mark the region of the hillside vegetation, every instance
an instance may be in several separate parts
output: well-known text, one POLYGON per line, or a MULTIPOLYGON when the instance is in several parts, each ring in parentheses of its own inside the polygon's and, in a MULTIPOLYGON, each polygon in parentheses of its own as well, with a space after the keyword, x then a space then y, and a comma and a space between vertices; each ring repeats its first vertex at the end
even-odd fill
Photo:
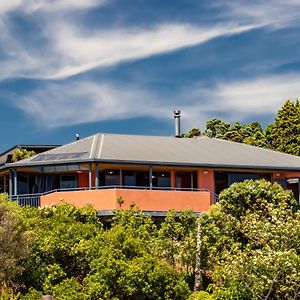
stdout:
POLYGON ((160 224, 143 214, 136 207, 126 211, 117 211, 109 229, 97 219, 95 210, 90 207, 79 209, 66 204, 41 209, 18 206, 8 200, 5 194, 0 195, 0 299, 16 299, 37 300, 44 294, 53 294, 56 300, 141 299, 274 299, 300 299, 300 214, 297 203, 290 192, 284 190, 277 184, 264 181, 248 181, 234 184, 220 195, 220 202, 207 213, 202 214, 198 219, 190 211, 182 212, 178 218, 172 210, 160 224), (193 294, 194 284, 197 229, 200 230, 201 242, 199 256, 201 260, 200 273, 202 280, 202 291, 193 294))

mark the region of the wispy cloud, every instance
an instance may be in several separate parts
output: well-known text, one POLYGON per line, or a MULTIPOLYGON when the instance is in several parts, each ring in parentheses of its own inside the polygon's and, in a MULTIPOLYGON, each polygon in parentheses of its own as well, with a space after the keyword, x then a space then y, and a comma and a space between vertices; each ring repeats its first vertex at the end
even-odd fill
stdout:
POLYGON ((227 17, 237 20, 242 20, 248 23, 261 23, 267 25, 271 28, 276 29, 296 25, 298 26, 298 22, 300 15, 300 0, 287 0, 283 1, 279 0, 266 1, 260 0, 254 0, 250 1, 246 0, 236 0, 228 1, 224 0, 219 2, 219 6, 221 3, 225 9, 223 12, 227 17))
MULTIPOLYGON (((300 88, 299 84, 300 78, 300 74, 296 73, 291 74, 275 75, 244 80, 226 81, 220 82, 213 87, 209 88, 204 88, 190 87, 190 97, 193 103, 187 109, 193 122, 199 113, 211 117, 216 116, 225 115, 228 121, 238 121, 242 122, 247 119, 253 119, 253 121, 260 119, 261 115, 269 115, 273 117, 278 110, 287 99, 294 100, 300 97, 300 88)), ((184 100, 184 93, 182 93, 183 98, 184 100)))
POLYGON ((47 79, 64 79, 77 74, 83 73, 95 68, 112 66, 126 61, 143 59, 155 55, 171 52, 185 47, 189 47, 203 43, 219 37, 237 34, 264 26, 263 21, 247 22, 234 21, 230 18, 226 21, 209 26, 187 23, 180 23, 168 22, 135 26, 118 27, 114 26, 108 29, 102 28, 95 29, 85 28, 85 24, 71 13, 76 10, 87 10, 91 8, 110 4, 105 0, 53 0, 50 5, 48 0, 2 0, 0 4, 0 18, 1 24, 0 45, 6 45, 3 55, 5 59, 0 62, 0 79, 20 77, 47 79), (39 27, 40 31, 35 33, 42 42, 35 45, 25 46, 19 36, 13 31, 9 12, 14 12, 21 15, 31 14, 31 21, 39 27))
POLYGON ((294 0, 281 1, 277 0, 269 2, 263 1, 223 1, 217 2, 224 7, 222 15, 226 16, 221 23, 216 23, 210 26, 201 26, 196 24, 167 22, 137 27, 113 27, 109 29, 101 29, 90 31, 78 18, 74 18, 70 12, 77 10, 85 10, 105 4, 109 5, 108 0, 53 0, 50 5, 48 0, 0 0, 0 44, 4 45, 3 58, 0 62, 0 79, 24 77, 28 78, 51 79, 63 79, 97 68, 112 66, 126 61, 143 59, 155 55, 171 52, 185 47, 189 47, 203 43, 219 37, 237 34, 267 26, 274 28, 287 26, 299 20, 300 14, 300 1, 294 0), (26 46, 18 36, 11 28, 10 12, 22 14, 31 14, 31 21, 41 28, 37 37, 43 41, 43 47, 41 44, 26 46))
POLYGON ((55 73, 53 73, 48 77, 57 79, 64 78, 80 73, 84 72, 96 67, 106 67, 130 60, 136 60, 154 55, 166 53, 206 42, 217 37, 236 34, 253 29, 253 26, 240 26, 237 24, 222 24, 209 28, 200 27, 188 24, 171 24, 162 24, 149 28, 139 28, 117 29, 102 31, 90 36, 88 32, 84 34, 76 32, 74 27, 62 26, 63 30, 59 30, 54 37, 54 48, 61 58, 63 66, 55 73))
POLYGON ((253 29, 253 26, 240 26, 234 23, 222 24, 208 28, 200 27, 189 24, 175 24, 177 23, 162 24, 148 28, 133 28, 101 30, 92 34, 87 31, 82 31, 73 24, 62 21, 58 21, 54 24, 48 25, 47 29, 44 33, 47 38, 47 50, 43 48, 30 52, 20 46, 20 43, 9 34, 2 36, 3 43, 7 44, 9 49, 14 49, 13 53, 6 51, 7 59, 0 64, 0 78, 4 79, 10 77, 20 77, 50 79, 64 79, 77 74, 88 71, 97 67, 106 67, 127 61, 140 59, 155 55, 166 53, 206 42, 217 37, 236 34, 253 29), (14 44, 18 47, 9 47, 14 44))
POLYGON ((111 82, 100 84, 82 81, 66 84, 58 83, 49 85, 28 95, 13 100, 14 105, 36 120, 38 125, 49 128, 84 123, 116 119, 124 119, 143 116, 165 119, 169 118, 173 109, 180 108, 183 112, 186 129, 195 126, 203 126, 209 118, 225 114, 228 121, 242 121, 249 118, 253 118, 268 114, 273 116, 286 99, 294 99, 300 96, 300 74, 289 74, 280 76, 275 76, 244 81, 222 82, 211 88, 199 88, 195 86, 190 86, 180 91, 163 95, 164 99, 155 92, 146 90, 142 87, 121 85, 111 82))
POLYGON ((30 13, 34 13, 38 11, 48 12, 52 12, 71 11, 81 9, 92 8, 90 7, 101 5, 105 3, 105 0, 51 0, 51 2, 48 0, 1 0, 0 5, 0 15, 2 15, 13 11, 17 11, 30 14, 30 13))
POLYGON ((224 1, 223 21, 207 26, 191 23, 165 22, 136 26, 101 28, 90 30, 77 18, 72 15, 73 10, 88 10, 93 7, 110 4, 106 0, 53 0, 50 6, 48 0, 1 0, 0 5, 0 42, 1 48, 0 79, 25 77, 29 78, 44 79, 44 83, 36 90, 15 98, 10 98, 13 104, 35 120, 41 126, 50 128, 75 124, 116 119, 123 119, 141 116, 168 118, 175 107, 181 108, 185 117, 186 127, 199 126, 215 114, 226 113, 229 119, 240 121, 250 117, 268 112, 272 114, 279 108, 285 99, 299 97, 300 91, 299 83, 300 74, 290 74, 224 82, 212 86, 200 88, 194 85, 162 95, 145 87, 105 81, 99 83, 85 79, 81 81, 69 77, 87 72, 95 68, 103 68, 156 55, 164 54, 184 48, 202 44, 216 38, 234 35, 264 27, 274 30, 296 24, 300 16, 300 1, 293 0, 268 2, 258 1, 224 1), (11 12, 30 15, 32 22, 40 28, 37 35, 44 43, 25 44, 14 30, 10 16, 11 12), (52 79, 61 80, 55 83, 52 79))
POLYGON ((38 126, 50 128, 99 121, 115 119, 125 119, 138 116, 154 116, 156 112, 160 110, 154 97, 142 89, 138 89, 133 86, 120 86, 117 84, 107 83, 101 84, 82 81, 81 82, 49 84, 25 96, 10 99, 14 104, 17 107, 33 118, 38 126))

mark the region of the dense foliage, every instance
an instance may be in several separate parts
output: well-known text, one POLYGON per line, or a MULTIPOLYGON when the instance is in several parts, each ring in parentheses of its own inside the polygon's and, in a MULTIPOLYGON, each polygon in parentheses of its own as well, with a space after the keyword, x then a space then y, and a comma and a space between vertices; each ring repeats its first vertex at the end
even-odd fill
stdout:
POLYGON ((35 151, 30 151, 26 149, 18 149, 13 153, 12 162, 16 162, 33 156, 36 155, 35 151))
POLYGON ((205 276, 210 284, 209 288, 216 299, 300 299, 300 215, 297 204, 290 191, 285 191, 277 184, 273 185, 265 180, 257 181, 248 180, 242 183, 235 183, 228 189, 221 193, 219 204, 213 207, 209 213, 202 216, 201 220, 203 231, 203 254, 205 258, 203 267, 205 276))
POLYGON ((288 100, 278 112, 274 123, 269 125, 266 130, 266 138, 268 144, 272 149, 300 156, 300 104, 299 100, 293 102, 288 100))
POLYGON ((0 299, 14 299, 33 300, 40 299, 42 294, 53 294, 56 300, 142 299, 203 299, 300 299, 300 214, 297 203, 289 191, 285 191, 277 184, 272 184, 264 180, 256 181, 248 180, 241 183, 236 183, 220 194, 220 202, 197 219, 190 211, 182 212, 179 216, 172 210, 162 222, 156 222, 136 209, 117 211, 109 227, 102 224, 91 207, 79 209, 67 204, 40 209, 25 207, 19 207, 8 201, 3 194, 0 199, 0 260, 2 268, 0 272, 0 299), (192 293, 194 282, 197 229, 201 228, 201 272, 203 279, 203 292, 192 293))
POLYGON ((19 207, 13 203, 8 201, 6 194, 0 194, 0 267, 0 293, 3 289, 19 287, 18 275, 24 270, 25 264, 25 260, 30 256, 30 232, 28 232, 25 225, 25 221, 21 216, 19 207))
POLYGON ((218 138, 247 144, 255 146, 264 147, 283 152, 300 156, 300 103, 298 99, 294 102, 287 100, 278 113, 273 123, 267 126, 265 131, 259 123, 260 122, 254 122, 247 124, 241 124, 238 122, 231 124, 215 118, 207 122, 205 131, 202 133, 200 129, 196 128, 191 129, 191 130, 182 136, 188 138, 197 137, 203 135, 210 137, 218 138))
POLYGON ((14 205, 3 196, 1 204, 6 212, 0 233, 16 210, 18 219, 11 229, 14 233, 5 247, 0 248, 0 256, 3 267, 9 255, 13 256, 12 264, 8 270, 1 270, 4 275, 0 277, 0 299, 13 299, 10 293, 14 292, 16 299, 24 299, 31 300, 40 299, 42 294, 52 294, 57 299, 89 300, 110 299, 187 299, 191 292, 194 256, 195 237, 192 233, 195 227, 196 219, 191 212, 185 212, 175 221, 175 212, 170 212, 166 220, 161 226, 157 226, 150 217, 146 216, 134 208, 128 211, 118 211, 112 221, 111 227, 106 229, 96 216, 96 211, 90 207, 79 209, 67 204, 40 209, 25 207, 21 208, 14 205), (21 235, 29 233, 30 239, 23 240, 21 235), (22 220, 22 230, 17 228, 18 220, 22 220), (11 282, 15 284, 6 284, 11 282))

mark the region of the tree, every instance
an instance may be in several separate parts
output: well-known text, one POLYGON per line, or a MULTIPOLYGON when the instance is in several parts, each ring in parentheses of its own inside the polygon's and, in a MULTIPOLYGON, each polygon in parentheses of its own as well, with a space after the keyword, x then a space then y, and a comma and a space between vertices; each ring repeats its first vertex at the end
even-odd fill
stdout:
POLYGON ((15 162, 31 157, 35 155, 36 155, 35 151, 29 151, 25 149, 17 149, 13 154, 12 161, 15 162))
POLYGON ((242 126, 241 130, 243 137, 243 143, 255 146, 262 147, 266 147, 267 145, 266 141, 265 134, 259 122, 253 122, 249 124, 247 124, 242 126))
POLYGON ((96 217, 96 212, 93 208, 88 206, 80 209, 67 204, 61 204, 63 205, 46 207, 42 209, 30 207, 23 207, 21 212, 26 220, 26 225, 29 230, 34 233, 34 239, 32 242, 32 252, 27 261, 27 267, 22 277, 23 283, 26 287, 30 287, 45 294, 53 292, 55 286, 67 279, 76 278, 77 282, 81 283, 83 279, 89 271, 89 263, 94 250, 91 246, 88 241, 102 233, 102 225, 96 217))
POLYGON ((59 300, 73 299, 78 300, 118 299, 175 299, 187 299, 191 292, 184 272, 175 268, 164 260, 156 251, 158 233, 157 228, 152 219, 134 208, 127 211, 117 211, 110 229, 104 230, 100 221, 96 216, 96 211, 90 207, 79 209, 69 205, 65 204, 58 206, 53 206, 40 209, 24 207, 21 212, 27 219, 26 225, 34 234, 34 240, 32 244, 32 252, 28 260, 26 271, 22 277, 24 286, 22 299, 31 300, 39 298, 41 293, 49 293, 59 300))
POLYGON ((206 123, 206 126, 205 135, 209 137, 221 138, 222 139, 228 130, 230 126, 230 124, 219 119, 215 118, 206 123))
POLYGON ((188 274, 192 274, 194 272, 195 264, 196 239, 197 229, 197 220, 192 211, 186 210, 188 211, 181 212, 179 216, 177 216, 175 211, 171 209, 168 213, 164 221, 161 225, 158 231, 157 247, 156 251, 162 258, 167 260, 171 266, 175 267, 184 271, 188 274))
POLYGON ((9 201, 6 194, 0 194, 0 267, 0 297, 2 292, 8 288, 16 289, 19 285, 19 281, 18 278, 25 268, 26 264, 26 260, 29 256, 30 252, 30 244, 31 238, 30 233, 25 229, 24 222, 19 212, 19 207, 13 202, 9 201))
POLYGON ((205 273, 210 283, 210 289, 216 299, 298 299, 300 295, 299 291, 300 281, 300 246, 299 242, 300 234, 300 214, 297 203, 289 191, 285 191, 277 184, 272 184, 264 180, 256 181, 248 180, 244 182, 233 184, 230 188, 222 192, 220 196, 220 202, 208 214, 204 214, 201 218, 203 233, 203 247, 202 251, 205 262, 205 273))
POLYGON ((298 99, 294 102, 289 100, 288 99, 282 107, 278 112, 276 117, 274 123, 269 125, 266 130, 266 135, 268 146, 272 149, 283 152, 300 156, 300 103, 298 99))
POLYGON ((201 136, 201 132, 199 128, 194 128, 192 129, 186 133, 181 136, 185 138, 190 138, 197 137, 201 136))
POLYGON ((84 282, 89 299, 130 299, 134 300, 153 299, 186 299, 191 292, 183 274, 161 259, 159 253, 155 251, 155 247, 157 236, 157 229, 150 217, 146 216, 141 212, 134 209, 127 211, 120 211, 116 212, 111 229, 103 233, 101 240, 91 242, 97 249, 97 254, 91 262, 91 270, 84 282))

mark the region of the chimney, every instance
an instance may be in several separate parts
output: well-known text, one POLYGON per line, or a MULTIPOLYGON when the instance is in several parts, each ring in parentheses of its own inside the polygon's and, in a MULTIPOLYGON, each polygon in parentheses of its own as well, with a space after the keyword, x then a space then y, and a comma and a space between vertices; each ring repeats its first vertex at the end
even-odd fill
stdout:
POLYGON ((180 138, 181 137, 180 122, 181 112, 180 110, 176 110, 174 111, 175 127, 175 136, 176 138, 180 138))

